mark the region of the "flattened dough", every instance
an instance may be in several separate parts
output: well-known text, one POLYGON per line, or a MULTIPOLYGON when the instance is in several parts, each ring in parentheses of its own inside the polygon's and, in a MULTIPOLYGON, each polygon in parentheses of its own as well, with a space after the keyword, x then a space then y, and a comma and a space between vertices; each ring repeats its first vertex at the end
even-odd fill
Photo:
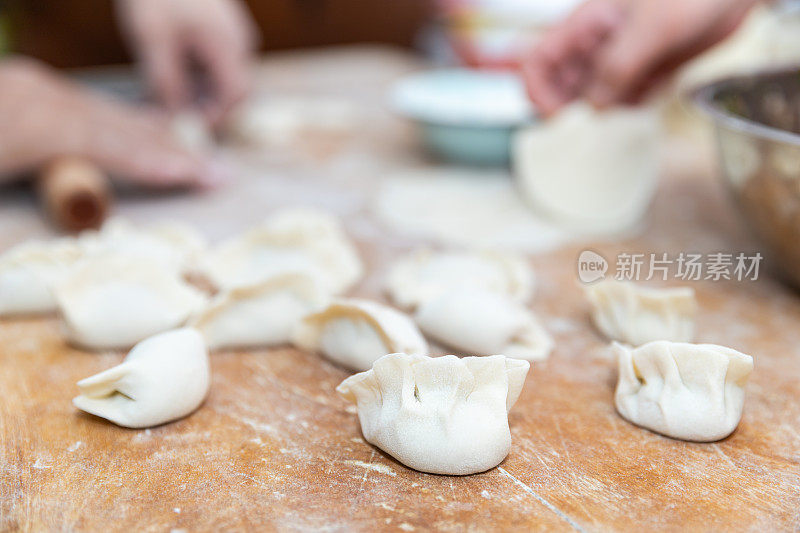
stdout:
POLYGON ((621 109, 599 112, 592 110, 588 104, 578 103, 563 109, 556 117, 518 133, 514 145, 514 168, 519 189, 532 206, 548 214, 565 227, 586 234, 614 234, 635 228, 647 209, 654 193, 658 175, 658 125, 656 112, 645 109, 621 109))

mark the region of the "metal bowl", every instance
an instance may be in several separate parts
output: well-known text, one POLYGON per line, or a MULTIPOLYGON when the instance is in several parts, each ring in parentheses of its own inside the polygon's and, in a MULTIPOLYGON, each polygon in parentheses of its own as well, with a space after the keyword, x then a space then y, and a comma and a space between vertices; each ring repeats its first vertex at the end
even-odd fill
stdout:
POLYGON ((800 67, 725 79, 701 88, 694 93, 695 102, 713 119, 724 176, 746 219, 766 248, 765 253, 793 286, 800 287, 800 67))

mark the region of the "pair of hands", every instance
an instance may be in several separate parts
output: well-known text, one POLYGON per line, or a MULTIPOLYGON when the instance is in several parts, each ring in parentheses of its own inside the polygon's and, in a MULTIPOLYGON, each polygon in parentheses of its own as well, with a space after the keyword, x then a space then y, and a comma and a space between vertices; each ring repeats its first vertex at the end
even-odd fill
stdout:
POLYGON ((723 39, 737 27, 757 0, 589 0, 577 9, 563 22, 545 34, 534 50, 523 60, 523 72, 529 96, 544 115, 553 114, 572 100, 586 97, 595 107, 603 108, 614 104, 636 102, 650 89, 685 62, 723 39))
POLYGON ((13 59, 0 63, 0 136, 4 141, 0 149, 0 176, 36 167, 59 155, 84 156, 117 177, 155 186, 211 185, 220 181, 226 172, 206 155, 181 147, 174 135, 170 113, 192 106, 197 108, 213 126, 247 93, 250 61, 256 33, 242 5, 235 0, 117 0, 120 20, 157 99, 165 105, 167 112, 151 107, 133 106, 96 93, 61 77, 46 67, 30 60, 13 59), (199 98, 193 91, 192 67, 199 67, 209 82, 209 92, 199 98))
MULTIPOLYGON (((549 32, 524 61, 524 75, 530 97, 544 115, 549 115, 576 98, 588 98, 597 108, 635 100, 676 67, 730 34, 756 0, 589 0, 563 22, 549 32)), ((218 182, 222 174, 204 154, 193 153, 177 145, 168 116, 153 109, 142 109, 100 96, 56 76, 44 67, 21 59, 0 63, 0 138, 7 139, 0 148, 0 174, 35 167, 60 154, 83 155, 117 176, 153 185, 173 186, 218 182)), ((210 97, 200 100, 201 110, 213 125, 247 92, 250 57, 256 34, 239 0, 117 0, 121 21, 156 95, 172 111, 195 103, 190 74, 190 59, 203 68, 211 83, 210 97)))

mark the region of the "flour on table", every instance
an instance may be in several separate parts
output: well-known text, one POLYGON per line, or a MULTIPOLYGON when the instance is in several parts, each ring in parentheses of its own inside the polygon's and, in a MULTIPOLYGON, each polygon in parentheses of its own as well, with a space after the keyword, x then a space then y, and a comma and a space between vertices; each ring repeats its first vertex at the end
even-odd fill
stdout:
POLYGON ((387 177, 377 195, 373 208, 380 220, 399 234, 434 241, 438 243, 473 248, 498 248, 530 252, 546 251, 557 248, 570 240, 571 234, 532 211, 522 200, 516 190, 510 175, 506 172, 473 170, 450 167, 437 169, 423 169, 403 171, 387 177))

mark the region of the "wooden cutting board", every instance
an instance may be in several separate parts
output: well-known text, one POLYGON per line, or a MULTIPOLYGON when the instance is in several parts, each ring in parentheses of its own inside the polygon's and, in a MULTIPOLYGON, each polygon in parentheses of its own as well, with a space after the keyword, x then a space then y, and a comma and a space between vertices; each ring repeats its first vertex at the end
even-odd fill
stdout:
MULTIPOLYGON (((557 342, 549 361, 534 364, 521 396, 509 417, 514 446, 498 469, 462 478, 413 472, 362 440, 354 410, 333 391, 347 373, 319 357, 291 349, 213 353, 211 393, 202 408, 184 420, 147 430, 124 429, 73 409, 70 399, 77 394, 76 381, 120 362, 124 353, 87 353, 64 345, 56 318, 0 321, 0 530, 194 530, 249 529, 362 531, 393 530, 699 531, 704 530, 798 531, 800 523, 800 299, 766 274, 757 282, 692 282, 699 299, 698 341, 720 343, 753 355, 755 362, 741 425, 731 437, 714 444, 684 443, 631 426, 615 413, 612 400, 617 374, 605 340, 592 328, 576 275, 576 258, 587 247, 611 259, 621 252, 751 252, 756 249, 708 167, 685 165, 673 156, 643 235, 623 242, 591 242, 529 257, 539 281, 533 307, 557 342)), ((193 197, 131 197, 120 201, 122 213, 142 222, 169 215, 194 221, 215 239, 247 226, 278 205, 299 202, 338 211, 358 243, 370 273, 355 293, 381 299, 380 280, 394 257, 421 243, 384 229, 368 212, 371 185, 390 164, 425 163, 409 153, 404 130, 384 115, 379 131, 332 151, 275 156, 231 154, 242 162, 244 176, 225 190, 193 197)), ((266 63, 262 91, 327 89, 377 106, 389 80, 416 65, 410 59, 382 48, 281 56, 266 63)), ((0 199, 0 248, 47 231, 24 193, 11 191, 0 199)))

